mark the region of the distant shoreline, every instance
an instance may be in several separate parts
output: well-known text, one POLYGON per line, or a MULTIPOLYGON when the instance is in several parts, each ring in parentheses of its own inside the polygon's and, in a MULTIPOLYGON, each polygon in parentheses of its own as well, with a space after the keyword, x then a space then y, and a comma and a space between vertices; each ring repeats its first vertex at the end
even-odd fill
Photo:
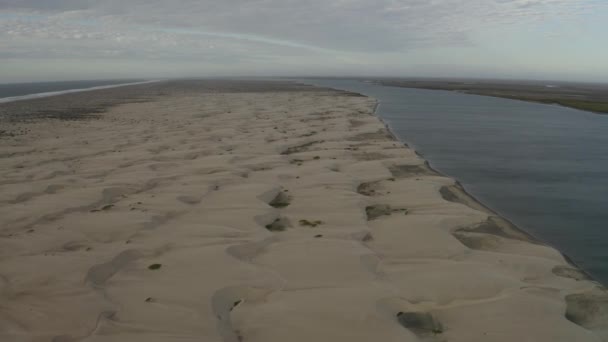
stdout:
POLYGON ((386 86, 420 89, 453 91, 466 94, 494 97, 537 103, 559 105, 565 107, 581 110, 603 115, 608 114, 608 86, 594 85, 577 85, 565 84, 558 85, 539 83, 522 84, 514 83, 482 82, 470 82, 446 80, 376 80, 373 82, 386 86))
MULTIPOLYGON (((495 229, 507 231, 517 236, 517 238, 530 243, 546 246, 559 252, 567 262, 579 272, 582 279, 588 280, 596 283, 602 287, 604 284, 583 268, 562 250, 546 241, 540 237, 519 226, 494 209, 489 206, 466 190, 460 181, 454 177, 443 173, 432 166, 428 160, 405 141, 399 138, 387 122, 379 115, 378 110, 381 104, 380 100, 358 92, 345 89, 335 88, 329 88, 340 91, 344 91, 372 99, 376 102, 372 110, 373 114, 383 125, 391 139, 401 144, 406 148, 411 150, 420 158, 424 160, 424 167, 434 174, 454 180, 454 185, 446 186, 442 187, 440 191, 442 197, 445 201, 460 203, 474 210, 485 212, 495 218, 496 222, 495 229)), ((303 83, 308 84, 318 87, 322 87, 316 83, 303 83)), ((428 89, 431 90, 445 90, 443 89, 428 89)), ((384 86, 386 85, 381 82, 377 82, 384 86)))
POLYGON ((114 84, 97 86, 82 88, 78 88, 62 90, 29 94, 17 96, 12 96, 8 97, 0 98, 0 103, 5 103, 49 97, 73 93, 100 90, 113 88, 127 86, 145 84, 159 82, 159 80, 151 80, 147 81, 136 82, 122 83, 118 83, 114 84))
POLYGON ((504 96, 487 94, 477 93, 467 93, 471 94, 483 96, 488 96, 500 98, 544 104, 557 105, 564 107, 571 108, 594 113, 604 115, 608 114, 608 103, 599 102, 568 100, 562 99, 564 100, 538 100, 528 99, 524 97, 510 96, 504 96))

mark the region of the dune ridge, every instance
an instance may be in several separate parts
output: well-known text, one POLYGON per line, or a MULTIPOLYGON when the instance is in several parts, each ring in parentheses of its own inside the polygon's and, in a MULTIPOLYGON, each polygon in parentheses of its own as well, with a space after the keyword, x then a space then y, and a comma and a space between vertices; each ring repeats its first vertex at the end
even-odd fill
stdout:
POLYGON ((376 100, 356 94, 283 82, 191 80, 132 86, 97 94, 117 94, 90 108, 96 115, 88 115, 86 104, 95 92, 5 104, 0 113, 11 113, 1 120, 8 133, 0 136, 0 336, 1 341, 265 341, 608 341, 608 293, 553 249, 538 242, 466 195, 453 180, 437 173, 413 151, 396 140, 374 113, 376 100), (58 119, 56 114, 67 110, 70 119, 58 119), (54 116, 43 115, 50 106, 54 116))

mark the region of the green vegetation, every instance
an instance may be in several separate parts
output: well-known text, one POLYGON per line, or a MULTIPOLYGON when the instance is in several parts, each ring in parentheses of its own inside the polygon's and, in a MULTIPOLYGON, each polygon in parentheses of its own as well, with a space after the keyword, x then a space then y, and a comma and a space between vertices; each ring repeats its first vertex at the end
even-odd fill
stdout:
POLYGON ((156 263, 158 264, 153 264, 149 266, 148 267, 149 270, 157 270, 161 268, 162 266, 163 265, 156 263))
POLYGON ((585 100, 566 99, 554 98, 548 98, 525 96, 496 94, 492 93, 469 91, 468 93, 480 95, 498 97, 531 102, 535 102, 547 104, 555 104, 571 108, 598 113, 608 113, 608 102, 585 100))
POLYGON ((381 82, 382 85, 437 90, 455 91, 463 93, 511 99, 516 100, 549 104, 555 104, 580 110, 603 114, 608 114, 608 98, 604 87, 600 90, 596 89, 598 88, 579 85, 574 86, 568 85, 564 85, 560 86, 560 92, 556 93, 552 90, 548 90, 544 85, 508 84, 493 84, 489 83, 485 84, 481 83, 473 85, 460 82, 438 81, 419 82, 415 81, 385 81, 381 82))
POLYGON ((555 103, 567 107, 588 111, 599 113, 608 113, 608 102, 582 101, 584 100, 573 100, 559 99, 557 100, 544 100, 541 102, 548 103, 555 103))

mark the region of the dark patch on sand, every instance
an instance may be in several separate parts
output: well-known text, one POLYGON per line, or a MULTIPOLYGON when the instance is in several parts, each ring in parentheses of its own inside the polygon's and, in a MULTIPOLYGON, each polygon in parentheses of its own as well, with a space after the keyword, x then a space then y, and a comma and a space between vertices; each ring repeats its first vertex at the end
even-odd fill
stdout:
POLYGON ((291 147, 288 148, 281 153, 283 155, 288 155, 296 153, 308 151, 308 148, 316 144, 322 143, 324 141, 320 140, 322 141, 314 141, 295 146, 291 147))
POLYGON ((107 205, 103 205, 101 208, 97 209, 90 210, 90 212, 94 212, 107 211, 114 207, 114 205, 112 204, 105 204, 107 205))
MULTIPOLYGON (((329 111, 328 113, 316 114, 311 114, 311 118, 300 119, 300 122, 305 123, 307 123, 315 121, 325 121, 339 118, 339 117, 331 115, 329 115, 329 111)), ((325 131, 325 129, 322 130, 325 131)), ((287 132, 282 132, 285 133, 287 132)))
POLYGON ((434 176, 439 175, 425 164, 423 165, 394 165, 389 167, 389 170, 393 176, 393 177, 398 178, 406 178, 416 176, 434 176))
POLYGON ((279 232, 284 231, 288 228, 292 226, 291 225, 288 219, 283 217, 279 217, 270 223, 265 225, 265 228, 273 232, 279 232))
POLYGON ((483 234, 467 232, 461 232, 457 231, 452 234, 458 240, 465 246, 471 249, 478 250, 483 250, 490 251, 498 249, 501 245, 501 241, 499 237, 487 234, 483 234))
POLYGON ((353 128, 357 128, 366 124, 366 122, 364 121, 354 119, 350 119, 349 122, 351 129, 353 128))
POLYGON ((320 220, 312 220, 302 219, 298 221, 301 226, 306 226, 314 228, 318 226, 323 224, 324 222, 320 220))
POLYGON ((371 232, 367 231, 360 231, 362 232, 354 233, 352 236, 352 238, 363 243, 369 242, 373 240, 373 236, 372 236, 371 232))
POLYGON ((280 191, 274 199, 270 202, 269 201, 269 205, 275 208, 284 208, 290 205, 291 203, 291 196, 284 191, 280 191))
POLYGON ((432 315, 426 312, 400 312, 396 314, 398 322, 404 327, 411 331, 423 340, 429 340, 429 338, 433 338, 437 335, 443 333, 444 329, 441 323, 432 315))
POLYGON ((361 183, 357 188, 357 192, 362 195, 367 196, 375 196, 380 194, 378 193, 379 187, 379 181, 374 181, 376 182, 371 182, 361 183))
POLYGON ((103 287, 107 281, 114 275, 130 263, 141 257, 141 253, 135 250, 126 250, 119 254, 110 261, 108 262, 96 265, 90 268, 85 278, 85 282, 90 284, 94 287, 103 287))
POLYGON ((399 212, 400 213, 406 214, 408 213, 407 209, 399 209, 393 208, 389 205, 378 204, 378 205, 367 206, 365 209, 368 221, 374 220, 382 216, 390 216, 391 214, 399 212))
POLYGON ((392 135, 385 129, 381 129, 375 132, 370 132, 360 133, 349 138, 347 139, 350 141, 356 141, 377 140, 393 140, 393 139, 392 135))
POLYGON ((499 217, 493 216, 489 216, 487 220, 477 225, 471 227, 458 229, 458 231, 481 233, 495 235, 503 238, 512 239, 528 242, 536 243, 533 237, 520 230, 509 222, 499 217))
POLYGON ((565 299, 567 304, 565 316, 570 321, 590 330, 603 330, 608 329, 608 292, 605 288, 597 287, 592 290, 584 293, 567 295, 565 299))
POLYGON ((85 244, 77 241, 71 241, 64 244, 63 245, 59 250, 59 251, 68 252, 73 252, 83 250, 88 248, 89 247, 85 244))
POLYGON ((384 154, 376 152, 366 152, 364 153, 358 153, 353 155, 353 156, 356 160, 363 161, 382 160, 390 158, 391 157, 384 154))
POLYGON ((535 238, 521 230, 506 220, 502 218, 494 216, 490 216, 484 222, 471 226, 458 228, 453 232, 453 236, 466 246, 472 249, 483 250, 493 250, 499 248, 502 243, 502 239, 516 240, 529 243, 540 244, 535 238))
POLYGON ((162 266, 162 264, 156 263, 154 264, 152 264, 148 266, 148 269, 151 270, 159 270, 162 266))
POLYGON ((573 279, 577 281, 586 280, 592 280, 591 277, 581 270, 573 267, 567 266, 563 266, 559 265, 561 266, 557 266, 552 269, 552 273, 558 276, 573 279))
POLYGON ((317 134, 317 132, 316 131, 312 131, 301 135, 300 137, 309 137, 317 134))
POLYGON ((459 183, 454 183, 456 184, 441 187, 440 192, 441 196, 446 200, 451 202, 458 203, 462 204, 471 208, 477 210, 491 214, 495 214, 490 210, 481 204, 467 193, 464 189, 459 183))

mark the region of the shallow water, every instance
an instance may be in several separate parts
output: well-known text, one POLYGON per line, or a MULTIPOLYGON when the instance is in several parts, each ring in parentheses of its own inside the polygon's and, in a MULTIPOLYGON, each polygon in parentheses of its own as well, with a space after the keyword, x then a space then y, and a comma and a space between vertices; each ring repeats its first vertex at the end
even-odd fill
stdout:
POLYGON ((608 115, 600 115, 557 106, 442 91, 389 87, 348 80, 305 80, 304 82, 357 92, 380 100, 377 114, 386 122, 399 139, 416 149, 436 169, 460 181, 472 195, 522 228, 565 253, 584 269, 604 284, 608 284, 608 115))

